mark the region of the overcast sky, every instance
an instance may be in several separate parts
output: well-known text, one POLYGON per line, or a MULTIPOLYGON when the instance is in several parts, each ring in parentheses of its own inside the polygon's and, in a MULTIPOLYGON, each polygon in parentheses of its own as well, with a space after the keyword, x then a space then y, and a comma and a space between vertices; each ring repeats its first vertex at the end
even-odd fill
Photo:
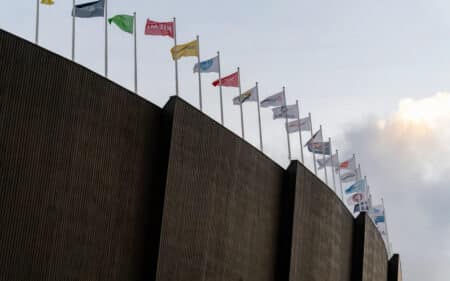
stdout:
MULTIPOLYGON (((331 136, 343 159, 355 152, 376 199, 385 198, 390 235, 394 251, 400 253, 403 261, 404 279, 410 281, 447 280, 450 275, 450 217, 448 209, 450 198, 449 182, 450 178, 450 94, 450 52, 450 2, 445 0, 386 0, 368 1, 354 0, 334 1, 274 0, 244 1, 149 1, 135 0, 127 1, 109 0, 109 15, 137 12, 138 34, 139 95, 162 107, 174 91, 174 69, 169 50, 173 43, 169 37, 147 37, 143 35, 146 17, 162 21, 177 17, 178 43, 188 42, 200 34, 201 58, 210 58, 220 51, 224 76, 240 66, 243 90, 259 82, 261 98, 276 93, 285 84, 289 102, 300 100, 302 115, 312 112, 314 128, 323 125, 325 137, 331 136)), ((40 45, 66 57, 71 54, 71 1, 56 0, 52 7, 41 6, 40 45)), ((102 74, 104 61, 103 18, 77 19, 76 62, 102 74)), ((111 26, 109 30, 110 79, 133 90, 133 37, 111 26)), ((1 0, 0 27, 29 40, 34 40, 35 20, 35 4, 30 1, 13 1, 1 0)), ((287 165, 286 137, 282 128, 282 121, 272 121, 270 111, 262 109, 265 152, 283 166, 287 165)), ((181 97, 198 107, 197 77, 191 71, 196 58, 184 58, 179 61, 181 97)), ((218 90, 209 85, 217 75, 206 73, 203 77, 204 111, 213 118, 219 120, 218 90)), ((239 109, 230 102, 237 92, 234 88, 224 89, 225 126, 240 134, 239 109)), ((258 146, 256 105, 248 102, 244 107, 246 138, 252 145, 258 146)), ((298 138, 291 136, 295 158, 299 155, 298 138)), ((305 151, 307 166, 311 168, 311 160, 305 151)))

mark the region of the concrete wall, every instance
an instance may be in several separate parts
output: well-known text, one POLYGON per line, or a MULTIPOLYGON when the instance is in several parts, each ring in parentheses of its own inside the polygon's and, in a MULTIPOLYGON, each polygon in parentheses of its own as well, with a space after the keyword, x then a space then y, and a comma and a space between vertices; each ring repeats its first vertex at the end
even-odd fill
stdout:
POLYGON ((362 215, 356 221, 334 193, 298 162, 292 162, 286 171, 252 146, 180 99, 174 98, 162 109, 76 64, 4 32, 0 33, 0 281, 44 280, 49 281, 74 280, 106 281, 117 280, 170 280, 301 281, 387 281, 388 260, 384 244, 374 225, 362 215))
POLYGON ((0 36, 0 271, 0 280, 143 280, 155 274, 163 198, 164 164, 167 160, 167 142, 159 134, 164 123, 161 109, 78 65, 1 31, 0 36))
POLYGON ((351 281, 353 246, 353 217, 334 192, 313 174, 298 162, 293 162, 288 169, 289 175, 289 184, 295 187, 294 205, 290 271, 289 280, 294 281, 351 281))

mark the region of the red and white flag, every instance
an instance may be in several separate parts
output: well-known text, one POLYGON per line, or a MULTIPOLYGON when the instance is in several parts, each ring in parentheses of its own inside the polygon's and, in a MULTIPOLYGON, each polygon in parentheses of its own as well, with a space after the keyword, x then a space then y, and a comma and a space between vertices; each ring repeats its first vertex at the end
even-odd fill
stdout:
POLYGON ((174 38, 174 23, 172 22, 156 22, 149 19, 148 18, 146 23, 145 30, 145 35, 151 35, 168 36, 172 38, 174 38))
POLYGON ((224 87, 239 87, 239 79, 238 72, 236 72, 220 79, 218 79, 212 83, 213 87, 214 85, 215 87, 220 85, 224 87))
POLYGON ((356 162, 354 157, 353 157, 349 159, 340 163, 339 166, 339 168, 353 170, 357 169, 356 168, 356 162))

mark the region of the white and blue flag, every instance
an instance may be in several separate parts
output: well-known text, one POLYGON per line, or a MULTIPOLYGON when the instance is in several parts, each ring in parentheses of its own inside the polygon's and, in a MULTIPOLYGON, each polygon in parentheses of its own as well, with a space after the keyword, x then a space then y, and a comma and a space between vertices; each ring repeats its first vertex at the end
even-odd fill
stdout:
POLYGON ((75 5, 74 9, 72 11, 72 16, 83 18, 99 17, 103 17, 104 15, 104 0, 100 0, 98 1, 90 2, 82 4, 75 5))
POLYGON ((202 73, 213 73, 211 72, 219 73, 219 59, 217 55, 216 57, 203 61, 199 63, 196 63, 194 66, 193 72, 195 73, 200 71, 202 73))
POLYGON ((347 194, 350 194, 358 192, 365 192, 366 190, 366 186, 365 181, 366 180, 362 179, 357 181, 356 182, 345 190, 346 195, 347 194))

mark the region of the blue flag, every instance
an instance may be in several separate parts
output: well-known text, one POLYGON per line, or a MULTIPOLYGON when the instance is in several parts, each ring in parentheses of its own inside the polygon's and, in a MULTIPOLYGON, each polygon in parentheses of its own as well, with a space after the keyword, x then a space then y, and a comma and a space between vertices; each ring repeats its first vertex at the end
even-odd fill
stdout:
POLYGON ((385 221, 385 219, 384 215, 382 216, 378 216, 374 218, 374 220, 375 224, 382 223, 386 222, 385 221))
POLYGON ((104 0, 100 0, 98 1, 92 2, 76 5, 72 12, 72 16, 83 18, 99 17, 103 17, 104 15, 104 0))
POLYGON ((345 190, 345 193, 348 194, 354 193, 357 192, 365 192, 365 181, 366 180, 362 179, 357 181, 356 182, 345 190))

